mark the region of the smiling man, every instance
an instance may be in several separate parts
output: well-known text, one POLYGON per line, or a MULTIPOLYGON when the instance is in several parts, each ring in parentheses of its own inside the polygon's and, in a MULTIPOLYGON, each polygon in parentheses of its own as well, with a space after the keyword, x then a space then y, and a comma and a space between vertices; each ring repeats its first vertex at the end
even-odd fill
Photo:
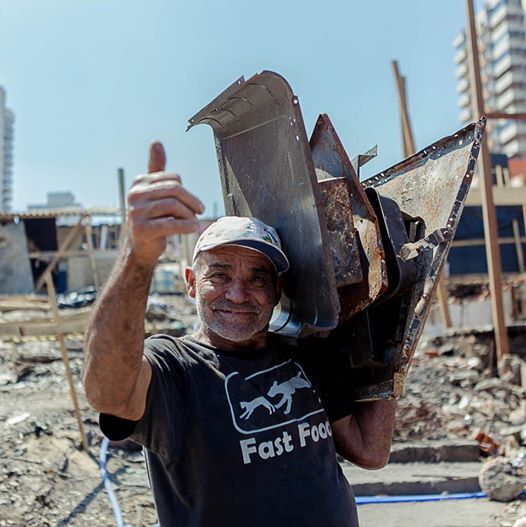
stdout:
POLYGON ((158 335, 144 340, 144 318, 151 278, 168 236, 198 230, 196 215, 204 211, 200 201, 182 187, 179 176, 166 172, 163 146, 155 142, 150 148, 149 173, 136 179, 129 193, 129 236, 115 269, 95 307, 87 334, 84 382, 89 401, 100 414, 101 429, 111 439, 131 438, 145 447, 149 477, 161 527, 269 527, 356 527, 358 522, 353 493, 336 459, 336 452, 364 468, 380 468, 387 462, 392 438, 395 402, 352 403, 339 355, 330 351, 330 340, 312 339, 291 345, 268 333, 269 320, 281 294, 282 277, 290 266, 275 229, 254 218, 223 217, 211 225, 198 239, 191 268, 186 269, 187 293, 195 299, 201 326, 195 334, 180 338, 158 335))

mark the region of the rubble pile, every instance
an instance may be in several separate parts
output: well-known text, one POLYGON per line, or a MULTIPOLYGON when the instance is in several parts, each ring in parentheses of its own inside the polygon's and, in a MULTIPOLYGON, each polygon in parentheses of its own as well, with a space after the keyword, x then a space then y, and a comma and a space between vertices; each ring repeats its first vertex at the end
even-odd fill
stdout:
MULTIPOLYGON (((84 396, 81 381, 84 339, 81 332, 67 335, 66 342, 70 363, 79 399, 81 414, 90 449, 89 454, 81 450, 81 439, 75 418, 58 342, 55 336, 0 337, 0 527, 32 527, 79 526, 105 527, 116 524, 110 503, 105 493, 100 472, 98 459, 102 437, 97 424, 97 415, 89 406, 84 396)), ((141 451, 129 452, 112 448, 108 460, 108 468, 125 520, 132 525, 153 525, 157 521, 141 451)), ((146 325, 148 333, 164 332, 174 334, 183 334, 192 330, 196 318, 194 306, 181 295, 165 295, 150 297, 146 325)), ((0 314, 0 320, 19 321, 45 313, 44 309, 33 312, 9 309, 0 314)))
MULTIPOLYGON (((496 452, 499 446, 511 448, 526 444, 526 390, 521 384, 526 377, 526 362, 518 355, 510 355, 502 366, 500 377, 496 377, 492 356, 492 341, 489 335, 481 332, 468 335, 459 335, 446 339, 440 337, 429 341, 423 341, 415 354, 406 384, 405 393, 398 405, 395 437, 397 441, 455 438, 477 439, 488 454, 496 452)), ((523 341, 523 336, 519 335, 511 344, 514 349, 523 341)))

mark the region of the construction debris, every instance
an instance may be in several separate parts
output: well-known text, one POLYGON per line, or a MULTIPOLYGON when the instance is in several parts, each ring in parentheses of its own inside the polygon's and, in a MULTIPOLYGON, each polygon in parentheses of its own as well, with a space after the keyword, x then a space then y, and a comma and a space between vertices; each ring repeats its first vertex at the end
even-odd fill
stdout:
MULTIPOLYGON (((522 372, 526 372, 526 362, 518 355, 509 356, 502 369, 506 371, 500 378, 494 377, 495 367, 492 357, 493 343, 490 332, 474 332, 457 334, 447 339, 442 337, 422 342, 415 356, 404 396, 398 401, 396 440, 403 441, 454 438, 478 439, 481 444, 481 451, 486 454, 526 445, 526 403, 522 372)), ((510 342, 512 349, 521 349, 524 335, 517 329, 510 342)))
POLYGON ((496 501, 507 502, 511 501, 519 497, 524 489, 524 477, 526 474, 524 468, 524 457, 522 456, 513 460, 509 458, 501 457, 489 460, 482 467, 479 477, 479 483, 482 491, 491 499, 496 501))

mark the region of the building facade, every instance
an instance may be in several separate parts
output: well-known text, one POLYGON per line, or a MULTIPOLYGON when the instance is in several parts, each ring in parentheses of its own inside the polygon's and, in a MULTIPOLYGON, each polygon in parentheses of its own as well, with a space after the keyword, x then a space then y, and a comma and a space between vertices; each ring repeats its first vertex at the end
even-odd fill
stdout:
MULTIPOLYGON (((526 29, 524 5, 521 0, 488 0, 481 11, 477 14, 477 28, 481 73, 486 111, 503 111, 509 113, 526 112, 526 29)), ((512 158, 526 158, 526 121, 500 120, 489 123, 489 147, 494 152, 501 152, 512 158)), ((466 34, 464 30, 454 40, 457 86, 459 95, 458 104, 460 109, 459 120, 463 123, 467 123, 479 117, 472 114, 471 90, 468 66, 466 34)))
POLYGON ((6 108, 5 104, 6 98, 5 90, 0 85, 0 211, 9 211, 11 208, 13 188, 13 164, 14 142, 14 115, 12 111, 6 108))

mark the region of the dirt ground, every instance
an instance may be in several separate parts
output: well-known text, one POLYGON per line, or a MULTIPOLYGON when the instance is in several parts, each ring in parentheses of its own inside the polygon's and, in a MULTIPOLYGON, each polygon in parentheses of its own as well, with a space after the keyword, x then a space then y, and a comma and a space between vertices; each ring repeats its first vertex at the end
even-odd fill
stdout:
MULTIPOLYGON (((68 336, 67 345, 80 400, 81 412, 90 445, 90 453, 80 450, 80 441, 57 341, 33 338, 0 341, 0 527, 9 526, 25 527, 72 526, 109 527, 117 524, 102 481, 98 460, 102 437, 97 425, 97 414, 88 407, 79 378, 83 361, 83 336, 68 336)), ((501 441, 503 437, 501 428, 510 427, 510 421, 519 423, 524 410, 522 403, 522 389, 492 383, 480 385, 485 380, 482 344, 474 341, 463 346, 435 341, 424 342, 413 365, 405 397, 400 403, 396 436, 396 441, 446 437, 468 437, 476 427, 482 426, 501 441)), ((155 525, 156 517, 141 451, 129 452, 113 448, 109 452, 108 468, 125 524, 134 527, 155 525)), ((396 514, 411 516, 410 509, 388 505, 369 506, 361 512, 363 526, 384 525, 417 525, 409 522, 396 522, 396 514)), ((170 326, 190 330, 195 320, 193 307, 180 296, 170 299, 169 306, 153 308, 155 318, 162 319, 163 311, 172 309, 181 315, 178 321, 172 318, 170 326)), ((511 526, 524 508, 521 502, 510 504, 491 504, 486 523, 479 525, 511 526)), ((430 509, 435 523, 421 521, 418 525, 438 526, 462 525, 453 521, 457 504, 448 501, 437 517, 436 509, 430 509)), ((473 512, 480 510, 481 502, 472 501, 473 512)))

